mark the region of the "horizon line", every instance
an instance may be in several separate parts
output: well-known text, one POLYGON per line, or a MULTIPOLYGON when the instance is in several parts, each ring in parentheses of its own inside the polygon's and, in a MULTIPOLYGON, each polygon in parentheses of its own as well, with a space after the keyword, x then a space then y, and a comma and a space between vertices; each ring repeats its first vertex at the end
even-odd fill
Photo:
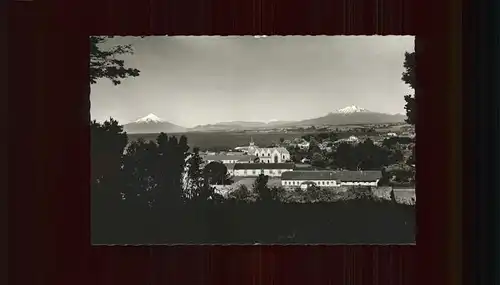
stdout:
MULTIPOLYGON (((240 122, 251 123, 264 123, 283 122, 281 121, 290 122, 297 122, 314 119, 326 116, 332 114, 343 114, 337 110, 323 115, 307 118, 298 119, 294 120, 278 119, 264 120, 244 120, 238 119, 227 121, 220 121, 209 123, 203 123, 195 124, 191 126, 184 126, 173 121, 164 119, 160 116, 153 113, 148 113, 148 115, 141 117, 135 120, 123 120, 121 121, 114 117, 110 116, 103 120, 98 120, 94 118, 90 119, 101 123, 111 119, 115 120, 119 122, 123 125, 135 123, 139 120, 152 114, 160 118, 161 122, 166 123, 170 123, 187 129, 196 127, 201 126, 221 124, 228 123, 240 122)), ((394 116, 398 115, 405 116, 407 115, 403 113, 386 113, 368 110, 364 112, 358 112, 360 113, 376 113, 390 115, 394 116)), ((354 112, 353 114, 358 113, 354 112)))

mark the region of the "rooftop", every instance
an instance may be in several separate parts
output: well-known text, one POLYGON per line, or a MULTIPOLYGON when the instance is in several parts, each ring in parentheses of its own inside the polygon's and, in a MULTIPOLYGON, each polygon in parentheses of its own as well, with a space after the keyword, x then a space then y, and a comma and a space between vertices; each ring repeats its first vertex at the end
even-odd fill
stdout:
POLYGON ((205 160, 219 161, 228 160, 247 161, 253 160, 258 157, 257 156, 251 155, 231 154, 229 155, 204 155, 201 157, 205 160))
POLYGON ((376 181, 382 177, 381 171, 291 171, 282 173, 282 180, 336 180, 354 182, 365 182, 376 181))
POLYGON ((284 147, 278 147, 264 148, 256 147, 255 150, 259 152, 265 151, 266 152, 271 152, 275 150, 275 148, 278 152, 283 153, 289 153, 287 149, 284 147))
POLYGON ((235 171, 236 170, 241 169, 241 170, 250 169, 250 170, 257 169, 257 170, 264 169, 293 169, 295 168, 293 163, 239 163, 234 166, 235 171))

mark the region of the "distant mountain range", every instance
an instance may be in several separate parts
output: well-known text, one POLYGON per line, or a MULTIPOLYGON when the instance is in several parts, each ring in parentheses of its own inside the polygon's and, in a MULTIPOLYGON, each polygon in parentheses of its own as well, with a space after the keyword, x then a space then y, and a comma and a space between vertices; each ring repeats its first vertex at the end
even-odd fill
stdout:
POLYGON ((401 114, 390 114, 375 112, 353 105, 338 110, 321 117, 297 121, 274 121, 266 123, 262 122, 242 122, 238 121, 232 122, 227 122, 197 126, 187 130, 190 131, 212 131, 235 130, 246 130, 268 128, 302 127, 308 126, 335 125, 377 124, 405 122, 406 116, 401 114))
POLYGON ((372 124, 395 123, 404 122, 406 115, 398 114, 389 114, 377 112, 370 111, 366 109, 355 106, 349 106, 347 107, 330 113, 324 116, 316 118, 304 120, 295 123, 295 126, 307 126, 330 125, 345 125, 368 124, 372 124))
POLYGON ((282 121, 260 122, 233 121, 235 122, 224 122, 213 124, 195 126, 195 127, 188 129, 188 131, 215 131, 236 130, 234 131, 241 130, 247 130, 269 128, 273 128, 278 127, 289 124, 293 124, 296 122, 290 121, 282 121))
POLYGON ((254 122, 242 121, 222 122, 213 124, 199 125, 192 128, 186 128, 167 122, 152 114, 142 118, 132 123, 126 124, 123 128, 129 133, 156 133, 163 132, 170 133, 220 131, 238 131, 277 128, 315 126, 332 125, 330 126, 341 125, 372 124, 395 123, 404 122, 407 116, 400 114, 389 114, 370 111, 353 105, 338 110, 321 117, 297 121, 285 121, 275 120, 268 122, 254 122))

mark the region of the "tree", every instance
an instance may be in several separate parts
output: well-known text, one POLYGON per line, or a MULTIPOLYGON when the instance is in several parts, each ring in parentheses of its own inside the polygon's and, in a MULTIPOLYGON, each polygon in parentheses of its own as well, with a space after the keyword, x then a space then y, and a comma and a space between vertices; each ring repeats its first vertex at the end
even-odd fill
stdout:
POLYGON ((178 141, 174 136, 169 137, 166 133, 160 133, 156 139, 157 148, 156 153, 156 158, 154 162, 155 174, 155 178, 159 185, 156 199, 157 203, 163 207, 177 203, 179 203, 184 199, 186 194, 183 190, 183 178, 185 170, 186 161, 188 153, 187 140, 183 135, 178 141))
POLYGON ((372 191, 371 187, 352 187, 347 191, 349 196, 352 198, 356 199, 365 200, 371 200, 375 199, 375 197, 372 191))
POLYGON ((253 187, 254 191, 258 196, 258 200, 263 201, 268 201, 273 200, 273 197, 271 191, 268 186, 267 183, 268 185, 269 176, 262 174, 260 174, 255 181, 253 187))
POLYGON ((307 135, 303 135, 301 138, 306 141, 309 142, 313 136, 312 134, 305 134, 307 135))
POLYGON ((384 166, 381 171, 382 175, 381 179, 378 181, 378 185, 376 186, 386 186, 390 185, 390 175, 386 170, 384 166))
POLYGON ((337 147, 336 151, 332 154, 334 167, 339 168, 350 170, 355 170, 358 164, 357 160, 355 156, 354 146, 351 145, 347 143, 343 142, 337 147))
POLYGON ((415 89, 417 84, 416 79, 416 74, 415 69, 416 65, 415 56, 415 52, 405 52, 405 58, 404 63, 403 65, 405 70, 404 71, 402 75, 402 80, 407 84, 413 89, 415 89))
POLYGON ((227 171, 227 167, 222 163, 213 161, 215 162, 211 162, 204 167, 203 172, 203 176, 207 179, 209 184, 223 185, 227 185, 232 183, 232 182, 229 177, 229 175, 227 171))
POLYGON ((199 203, 205 204, 208 200, 212 200, 213 203, 218 203, 223 200, 222 195, 215 193, 215 188, 210 185, 208 178, 204 174, 204 169, 202 168, 203 160, 199 154, 199 148, 195 147, 193 151, 188 160, 188 164, 187 173, 188 181, 186 187, 188 198, 199 203))
POLYGON ((282 196, 283 197, 284 197, 286 193, 286 190, 282 187, 276 187, 276 186, 271 188, 271 194, 273 198, 273 200, 280 200, 282 196))
POLYGON ((289 151, 290 155, 292 161, 297 163, 301 161, 301 160, 306 154, 297 146, 291 147, 293 146, 290 146, 286 148, 289 151))
POLYGON ((95 121, 95 120, 91 122, 90 131, 91 129, 91 161, 92 181, 96 182, 98 179, 102 180, 105 176, 114 175, 120 169, 122 157, 126 146, 128 142, 127 134, 123 130, 123 126, 119 125, 117 121, 111 118, 102 124, 95 121))
POLYGON ((335 132, 330 132, 329 135, 329 140, 332 142, 334 142, 338 140, 339 138, 337 133, 335 132))
POLYGON ((329 136, 329 134, 325 132, 323 132, 316 134, 314 137, 316 140, 321 142, 322 141, 328 138, 329 136))
POLYGON ((354 150, 358 153, 356 155, 358 159, 359 163, 359 168, 366 170, 377 170, 384 166, 390 165, 391 152, 389 150, 376 146, 373 141, 367 138, 363 143, 358 145, 354 150))
POLYGON ((189 161, 189 166, 187 174, 189 181, 187 187, 187 192, 188 198, 193 198, 200 195, 202 190, 205 183, 205 180, 203 176, 203 172, 201 166, 203 163, 203 161, 199 154, 199 148, 194 148, 189 161))
POLYGON ((391 153, 390 154, 388 160, 388 164, 394 164, 399 163, 404 161, 404 156, 401 150, 396 150, 391 153))
POLYGON ((187 144, 187 139, 185 136, 181 136, 179 140, 174 136, 169 136, 167 144, 168 144, 167 148, 169 149, 170 155, 165 158, 169 160, 169 176, 171 181, 170 184, 175 193, 175 199, 181 198, 184 196, 183 189, 183 179, 186 169, 187 159, 189 155, 188 151, 189 147, 187 144), (181 196, 177 195, 181 193, 183 194, 181 196))
POLYGON ((157 146, 155 142, 139 139, 139 140, 131 142, 127 148, 123 163, 123 181, 125 185, 122 190, 124 195, 124 200, 128 206, 136 208, 139 207, 151 207, 155 202, 156 193, 159 185, 156 179, 155 166, 157 155, 157 146))
POLYGON ((384 166, 389 165, 391 152, 384 148, 376 146, 372 140, 368 139, 357 145, 351 145, 347 143, 341 143, 335 152, 332 156, 333 160, 333 166, 339 168, 350 170, 377 170, 384 166))
POLYGON ((128 143, 128 138, 121 125, 115 120, 111 118, 103 123, 99 123, 94 120, 90 123, 91 139, 91 196, 93 209, 99 209, 99 211, 107 211, 112 203, 115 205, 122 200, 123 183, 121 166, 122 166, 124 151, 128 143))
POLYGON ((296 195, 302 195, 304 194, 304 190, 300 187, 296 187, 293 189, 293 193, 296 195))
POLYGON ((395 196, 394 189, 391 189, 390 194, 390 199, 393 203, 397 203, 396 197, 395 196))
POLYGON ((105 50, 102 45, 106 42, 106 39, 111 37, 97 36, 90 36, 90 62, 89 71, 91 84, 95 84, 98 79, 105 78, 111 80, 114 85, 120 84, 122 79, 129 77, 138 77, 140 72, 138 69, 125 67, 124 60, 118 58, 118 56, 133 53, 133 48, 129 45, 118 45, 105 50))
POLYGON ((309 147, 308 151, 311 156, 315 153, 322 153, 322 151, 318 145, 318 142, 313 138, 311 138, 309 143, 309 147))
POLYGON ((412 152, 409 158, 408 158, 406 163, 409 165, 415 165, 416 163, 415 149, 415 145, 413 145, 412 148, 412 152))
POLYGON ((413 140, 412 138, 402 137, 390 137, 392 138, 387 138, 383 140, 382 145, 388 148, 393 148, 398 145, 405 145, 409 144, 413 142, 413 140))
MULTIPOLYGON (((405 70, 402 75, 402 80, 407 84, 413 89, 414 91, 417 85, 416 78, 416 70, 415 72, 416 65, 415 56, 415 52, 410 52, 412 53, 405 52, 405 58, 403 66, 405 70)), ((405 108, 407 117, 406 122, 410 124, 415 125, 416 121, 416 104, 415 95, 409 94, 404 96, 406 103, 405 108)))
POLYGON ((229 197, 233 198, 239 201, 244 201, 248 200, 251 194, 247 187, 244 185, 240 185, 236 190, 232 191, 229 195, 229 197))
POLYGON ((282 136, 279 140, 281 144, 283 144, 285 140, 282 136))
POLYGON ((413 170, 411 169, 397 169, 393 171, 394 181, 401 183, 411 183, 414 176, 413 170))
POLYGON ((212 200, 216 202, 223 200, 223 196, 216 193, 215 192, 215 188, 210 185, 207 178, 203 178, 201 187, 199 191, 197 196, 193 197, 198 201, 201 202, 205 202, 208 200, 212 200))
POLYGON ((382 146, 389 148, 392 148, 397 142, 397 138, 391 137, 392 138, 387 138, 382 141, 382 146))
POLYGON ((320 197, 321 191, 319 187, 315 185, 310 185, 305 192, 305 197, 307 202, 312 202, 317 201, 320 197))
POLYGON ((326 166, 326 162, 325 160, 326 158, 320 153, 315 153, 312 155, 311 164, 313 166, 322 168, 326 166))

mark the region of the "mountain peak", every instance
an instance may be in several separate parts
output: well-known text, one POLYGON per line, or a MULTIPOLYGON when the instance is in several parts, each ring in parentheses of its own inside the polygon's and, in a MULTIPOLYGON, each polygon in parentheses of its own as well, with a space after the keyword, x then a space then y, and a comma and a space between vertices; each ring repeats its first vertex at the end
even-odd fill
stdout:
POLYGON ((368 110, 363 108, 361 108, 355 105, 351 105, 341 109, 337 110, 337 113, 341 113, 346 114, 362 112, 368 112, 368 110))
POLYGON ((147 123, 154 122, 154 123, 165 122, 162 119, 151 113, 146 116, 141 118, 134 122, 139 123, 147 123))
POLYGON ((151 134, 155 133, 155 134, 163 132, 164 133, 182 133, 186 131, 186 128, 169 122, 160 118, 152 113, 146 116, 135 121, 124 125, 124 129, 127 133, 136 134, 151 134))

